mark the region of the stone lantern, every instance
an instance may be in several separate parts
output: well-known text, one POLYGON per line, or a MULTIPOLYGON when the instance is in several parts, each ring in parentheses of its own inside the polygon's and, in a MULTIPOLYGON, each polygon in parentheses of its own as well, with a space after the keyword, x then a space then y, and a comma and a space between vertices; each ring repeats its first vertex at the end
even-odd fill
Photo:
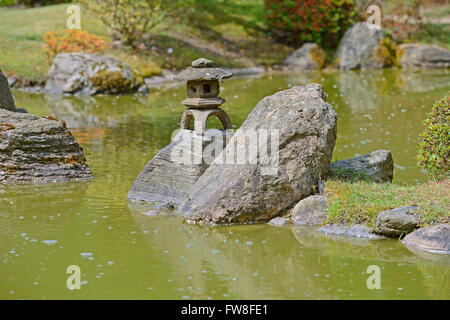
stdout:
POLYGON ((190 122, 194 118, 194 131, 198 134, 202 135, 206 130, 206 123, 209 116, 214 115, 220 120, 225 129, 232 129, 232 124, 230 119, 226 112, 219 107, 226 101, 219 97, 220 89, 220 81, 230 78, 232 75, 231 73, 219 68, 212 68, 212 62, 204 58, 200 58, 192 62, 192 66, 179 73, 175 79, 187 81, 187 93, 188 97, 181 102, 189 109, 184 111, 181 121, 181 129, 189 129, 190 122))

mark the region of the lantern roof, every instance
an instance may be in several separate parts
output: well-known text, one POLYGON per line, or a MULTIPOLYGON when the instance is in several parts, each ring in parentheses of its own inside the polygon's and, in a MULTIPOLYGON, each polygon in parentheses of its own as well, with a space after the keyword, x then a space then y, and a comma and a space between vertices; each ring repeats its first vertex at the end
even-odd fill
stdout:
POLYGON ((200 58, 192 62, 192 67, 188 67, 188 68, 180 72, 175 78, 178 80, 189 81, 216 80, 221 81, 230 78, 232 75, 232 73, 223 69, 219 68, 212 68, 212 61, 204 58, 200 58))

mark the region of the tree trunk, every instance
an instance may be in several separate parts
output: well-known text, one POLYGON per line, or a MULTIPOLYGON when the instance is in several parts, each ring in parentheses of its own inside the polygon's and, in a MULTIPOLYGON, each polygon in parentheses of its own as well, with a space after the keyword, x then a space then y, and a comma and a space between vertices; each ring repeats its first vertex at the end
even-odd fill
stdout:
POLYGON ((14 102, 12 95, 10 91, 8 82, 6 78, 0 70, 0 109, 5 109, 9 111, 15 112, 16 110, 14 102))

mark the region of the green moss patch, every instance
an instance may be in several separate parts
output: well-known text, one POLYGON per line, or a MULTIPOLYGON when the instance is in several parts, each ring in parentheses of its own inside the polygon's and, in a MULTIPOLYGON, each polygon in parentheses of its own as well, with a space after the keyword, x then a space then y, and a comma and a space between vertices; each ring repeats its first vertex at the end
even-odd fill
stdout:
POLYGON ((107 92, 116 93, 127 92, 132 91, 136 84, 134 79, 130 79, 124 76, 121 72, 117 71, 100 71, 94 76, 90 79, 97 90, 98 93, 107 92))

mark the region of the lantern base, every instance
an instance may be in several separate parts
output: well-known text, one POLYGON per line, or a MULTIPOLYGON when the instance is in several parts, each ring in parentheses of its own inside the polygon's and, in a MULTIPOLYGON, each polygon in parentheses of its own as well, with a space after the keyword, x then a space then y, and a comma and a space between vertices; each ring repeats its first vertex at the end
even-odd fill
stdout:
POLYGON ((231 121, 229 117, 225 111, 217 107, 212 109, 189 109, 185 110, 182 116, 181 121, 181 129, 189 129, 189 126, 192 119, 194 119, 194 130, 196 134, 202 135, 205 133, 207 120, 209 116, 214 115, 219 119, 225 129, 232 129, 232 125, 231 121))

